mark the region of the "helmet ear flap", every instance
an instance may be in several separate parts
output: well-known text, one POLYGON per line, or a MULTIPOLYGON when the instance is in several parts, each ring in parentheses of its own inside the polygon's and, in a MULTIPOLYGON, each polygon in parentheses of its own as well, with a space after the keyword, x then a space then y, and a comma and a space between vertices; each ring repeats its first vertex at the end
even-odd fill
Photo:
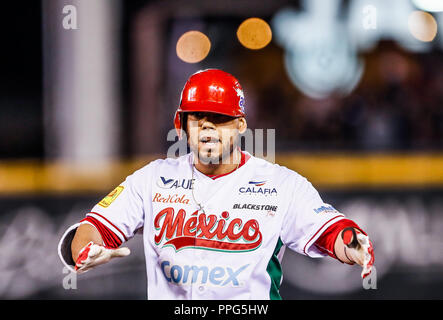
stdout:
POLYGON ((181 112, 177 111, 175 114, 174 120, 174 124, 176 131, 177 135, 180 141, 183 137, 183 133, 186 133, 187 125, 187 113, 185 112, 181 112))
POLYGON ((177 111, 175 114, 174 121, 174 125, 177 135, 180 141, 182 138, 182 124, 180 112, 177 111))

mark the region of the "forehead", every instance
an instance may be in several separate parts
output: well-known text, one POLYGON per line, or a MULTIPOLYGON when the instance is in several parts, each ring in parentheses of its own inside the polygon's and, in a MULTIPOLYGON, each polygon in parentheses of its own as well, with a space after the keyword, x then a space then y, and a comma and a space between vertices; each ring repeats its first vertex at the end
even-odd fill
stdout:
POLYGON ((220 116, 231 117, 223 114, 211 112, 201 111, 193 111, 195 112, 190 111, 192 112, 188 112, 186 113, 195 116, 212 116, 212 117, 216 116, 220 116))
POLYGON ((200 119, 205 117, 211 120, 217 120, 222 121, 220 120, 226 121, 230 121, 235 119, 238 117, 234 117, 227 115, 217 113, 207 112, 189 112, 187 113, 190 117, 200 119))

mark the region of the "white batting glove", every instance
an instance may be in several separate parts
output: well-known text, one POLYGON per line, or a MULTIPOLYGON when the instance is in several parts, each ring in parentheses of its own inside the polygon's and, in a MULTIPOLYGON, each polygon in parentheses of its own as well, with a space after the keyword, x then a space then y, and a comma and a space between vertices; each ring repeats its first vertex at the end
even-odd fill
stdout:
POLYGON ((368 276, 371 273, 375 258, 372 244, 368 236, 365 235, 358 230, 351 227, 344 229, 342 233, 342 238, 344 242, 345 246, 345 254, 348 259, 360 265, 363 269, 361 273, 361 277, 364 278, 368 276))
POLYGON ((105 263, 109 262, 113 258, 118 257, 122 257, 129 256, 130 252, 129 248, 125 247, 114 249, 108 249, 103 246, 96 244, 91 241, 84 247, 80 250, 79 255, 75 264, 75 269, 77 273, 82 273, 86 272, 92 268, 105 263))

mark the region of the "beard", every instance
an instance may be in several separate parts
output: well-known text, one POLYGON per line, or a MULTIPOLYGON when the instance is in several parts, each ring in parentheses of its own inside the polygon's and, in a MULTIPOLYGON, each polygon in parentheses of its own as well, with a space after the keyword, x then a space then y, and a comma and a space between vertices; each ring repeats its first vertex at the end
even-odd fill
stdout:
POLYGON ((194 153, 198 155, 198 161, 206 165, 213 164, 213 165, 222 164, 228 164, 232 161, 231 158, 236 146, 235 139, 231 138, 229 144, 223 145, 221 151, 217 150, 214 148, 210 148, 203 150, 196 148, 190 148, 194 153))

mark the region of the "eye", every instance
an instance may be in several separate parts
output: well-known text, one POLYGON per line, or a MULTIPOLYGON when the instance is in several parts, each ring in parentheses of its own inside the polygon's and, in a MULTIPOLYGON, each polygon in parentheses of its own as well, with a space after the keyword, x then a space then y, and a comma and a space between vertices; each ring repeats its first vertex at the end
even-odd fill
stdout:
POLYGON ((190 115, 195 118, 200 119, 204 117, 204 113, 202 112, 190 112, 190 115))

